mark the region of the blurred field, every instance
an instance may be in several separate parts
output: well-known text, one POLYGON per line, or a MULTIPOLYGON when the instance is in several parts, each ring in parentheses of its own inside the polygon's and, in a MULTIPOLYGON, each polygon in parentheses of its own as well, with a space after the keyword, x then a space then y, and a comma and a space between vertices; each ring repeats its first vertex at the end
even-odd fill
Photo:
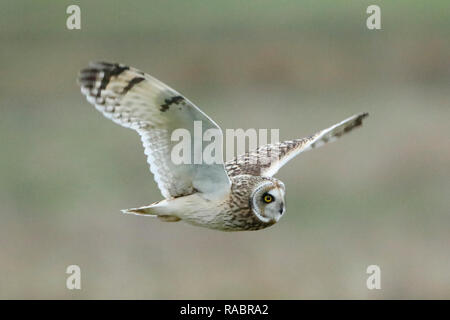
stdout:
POLYGON ((448 132, 450 117, 450 1, 376 1, 382 9, 382 31, 370 31, 365 27, 366 7, 374 1, 269 1, 139 1, 126 2, 112 1, 4 1, 0 3, 0 109, 1 156, 0 161, 0 298, 63 298, 183 299, 187 298, 360 299, 450 298, 450 140, 448 132), (164 223, 146 218, 121 215, 119 209, 148 204, 161 198, 147 166, 137 134, 107 121, 84 100, 75 81, 78 71, 92 60, 119 61, 145 70, 188 96, 224 128, 280 128, 280 139, 303 137, 358 112, 367 111, 371 114, 363 128, 337 142, 294 159, 277 175, 287 186, 287 215, 275 226, 258 232, 224 233, 198 228, 182 223, 164 223), (82 269, 82 291, 70 291, 65 288, 66 266, 77 263, 82 269), (82 9, 82 30, 69 32, 65 26, 67 5, 77 3, 82 9), (369 291, 366 287, 366 266, 377 263, 382 269, 382 290, 369 291))

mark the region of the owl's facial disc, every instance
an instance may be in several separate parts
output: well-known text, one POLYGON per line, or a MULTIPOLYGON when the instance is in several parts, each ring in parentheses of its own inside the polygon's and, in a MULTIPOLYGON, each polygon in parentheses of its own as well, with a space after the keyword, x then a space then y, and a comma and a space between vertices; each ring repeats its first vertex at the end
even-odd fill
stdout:
POLYGON ((268 181, 257 187, 253 193, 252 202, 253 211, 258 218, 263 222, 272 222, 274 223, 278 221, 284 213, 286 208, 284 199, 285 195, 285 191, 284 186, 281 182, 276 182, 268 181))

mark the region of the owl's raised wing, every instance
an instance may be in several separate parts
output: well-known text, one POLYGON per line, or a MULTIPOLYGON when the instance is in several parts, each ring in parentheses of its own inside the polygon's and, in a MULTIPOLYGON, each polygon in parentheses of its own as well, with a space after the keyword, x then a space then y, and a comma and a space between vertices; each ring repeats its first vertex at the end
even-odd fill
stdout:
POLYGON ((230 177, 243 174, 247 174, 257 176, 265 176, 270 177, 276 174, 280 168, 297 155, 305 151, 318 147, 335 140, 353 129, 362 125, 362 121, 369 113, 362 113, 351 117, 339 123, 305 138, 286 141, 274 144, 264 145, 256 150, 245 153, 230 161, 226 162, 225 167, 230 177))
MULTIPOLYGON (((161 192, 165 198, 171 198, 188 195, 198 191, 213 196, 228 192, 231 184, 223 164, 175 164, 171 158, 172 147, 179 141, 171 141, 172 132, 177 129, 186 129, 194 138, 194 121, 202 121, 202 130, 216 129, 222 134, 219 126, 191 102, 174 90, 163 83, 147 74, 136 69, 120 64, 99 62, 90 64, 88 68, 81 71, 78 80, 83 94, 91 104, 106 117, 122 126, 136 130, 140 134, 150 168, 161 192)), ((202 154, 202 145, 191 143, 191 163, 193 162, 195 152, 202 154)))

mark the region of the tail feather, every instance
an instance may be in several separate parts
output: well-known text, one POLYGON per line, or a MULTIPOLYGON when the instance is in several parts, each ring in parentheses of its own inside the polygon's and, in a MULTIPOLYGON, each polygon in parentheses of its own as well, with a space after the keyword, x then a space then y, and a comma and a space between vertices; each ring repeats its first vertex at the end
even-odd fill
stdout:
POLYGON ((175 222, 181 220, 180 218, 174 215, 168 214, 164 207, 164 205, 158 205, 162 202, 160 201, 152 204, 148 206, 145 206, 137 208, 133 208, 121 210, 123 214, 129 214, 142 215, 147 216, 156 217, 163 221, 168 222, 175 222))
POLYGON ((122 213, 127 214, 143 215, 154 216, 156 217, 157 216, 156 212, 155 214, 149 205, 148 207, 144 207, 136 208, 125 209, 121 210, 122 213))

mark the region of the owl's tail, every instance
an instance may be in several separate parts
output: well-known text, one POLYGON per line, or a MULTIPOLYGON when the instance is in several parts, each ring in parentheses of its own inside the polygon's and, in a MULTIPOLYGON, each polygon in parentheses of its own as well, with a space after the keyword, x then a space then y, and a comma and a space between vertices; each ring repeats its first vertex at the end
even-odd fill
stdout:
POLYGON ((143 207, 120 210, 125 214, 129 214, 142 215, 147 216, 156 217, 163 221, 168 222, 176 222, 181 220, 180 218, 172 214, 170 214, 166 204, 166 200, 162 200, 154 203, 148 206, 143 206, 143 207))

